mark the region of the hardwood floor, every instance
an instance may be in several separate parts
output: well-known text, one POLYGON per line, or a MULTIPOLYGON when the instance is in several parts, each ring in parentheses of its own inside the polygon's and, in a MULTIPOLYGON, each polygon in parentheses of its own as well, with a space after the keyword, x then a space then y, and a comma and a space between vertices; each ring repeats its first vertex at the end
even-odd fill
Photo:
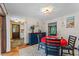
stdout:
POLYGON ((17 46, 25 44, 24 43, 24 39, 11 39, 11 48, 17 47, 17 46))
POLYGON ((22 45, 17 46, 19 47, 13 48, 12 49, 10 52, 0 54, 3 56, 19 56, 19 49, 20 49, 30 46, 28 45, 24 45, 26 44, 22 45))

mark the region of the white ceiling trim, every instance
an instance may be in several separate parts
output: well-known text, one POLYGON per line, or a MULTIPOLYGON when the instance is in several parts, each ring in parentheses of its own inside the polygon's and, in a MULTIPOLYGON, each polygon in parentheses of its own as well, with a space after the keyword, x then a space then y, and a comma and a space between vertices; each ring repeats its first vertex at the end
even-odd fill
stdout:
POLYGON ((0 7, 2 11, 1 10, 2 14, 3 15, 7 15, 8 13, 4 4, 2 3, 0 3, 0 7))

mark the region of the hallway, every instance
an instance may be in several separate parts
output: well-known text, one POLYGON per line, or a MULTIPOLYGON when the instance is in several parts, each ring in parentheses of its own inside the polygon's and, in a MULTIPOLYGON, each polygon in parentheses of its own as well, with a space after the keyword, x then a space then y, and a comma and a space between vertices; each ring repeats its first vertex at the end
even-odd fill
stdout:
POLYGON ((22 39, 11 39, 11 48, 15 48, 16 47, 24 44, 24 40, 22 39))

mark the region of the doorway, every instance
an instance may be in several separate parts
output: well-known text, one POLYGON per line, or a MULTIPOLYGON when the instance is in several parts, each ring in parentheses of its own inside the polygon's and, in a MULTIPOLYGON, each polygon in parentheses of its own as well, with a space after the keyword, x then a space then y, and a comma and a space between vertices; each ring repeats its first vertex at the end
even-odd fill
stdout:
POLYGON ((20 39, 20 25, 16 24, 12 24, 12 39, 20 39))
POLYGON ((11 44, 11 48, 12 50, 23 45, 24 43, 24 39, 21 38, 21 23, 19 22, 17 22, 10 20, 10 34, 11 44))

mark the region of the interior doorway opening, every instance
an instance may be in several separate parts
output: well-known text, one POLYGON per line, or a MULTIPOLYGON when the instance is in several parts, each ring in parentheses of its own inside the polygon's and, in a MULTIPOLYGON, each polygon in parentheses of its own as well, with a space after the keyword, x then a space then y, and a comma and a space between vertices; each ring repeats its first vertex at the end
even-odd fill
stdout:
POLYGON ((21 29, 21 23, 19 22, 10 21, 10 33, 11 45, 11 49, 14 49, 18 47, 21 48, 22 45, 23 47, 24 43, 24 38, 21 38, 21 32, 22 34, 21 29))
POLYGON ((20 39, 20 25, 18 24, 12 24, 12 39, 20 39))

